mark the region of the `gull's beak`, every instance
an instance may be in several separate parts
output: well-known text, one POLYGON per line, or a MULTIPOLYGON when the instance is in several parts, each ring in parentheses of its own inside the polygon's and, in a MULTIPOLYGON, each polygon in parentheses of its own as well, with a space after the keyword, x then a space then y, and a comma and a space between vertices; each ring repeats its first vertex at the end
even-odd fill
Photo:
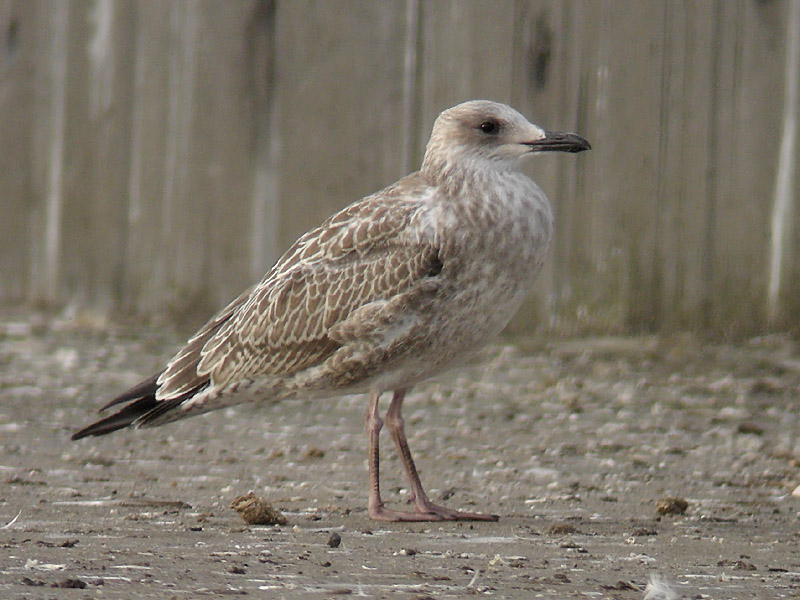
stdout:
POLYGON ((532 142, 523 142, 523 144, 529 147, 532 152, 557 151, 575 153, 591 149, 590 143, 584 138, 574 133, 564 132, 545 132, 545 137, 532 142))

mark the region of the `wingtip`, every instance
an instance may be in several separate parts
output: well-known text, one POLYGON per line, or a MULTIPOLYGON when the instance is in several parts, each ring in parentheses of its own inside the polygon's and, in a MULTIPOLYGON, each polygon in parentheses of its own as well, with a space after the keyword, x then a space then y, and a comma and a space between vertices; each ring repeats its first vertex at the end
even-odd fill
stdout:
POLYGON ((91 436, 100 436, 111 433, 128 426, 133 422, 130 420, 122 420, 118 419, 119 415, 115 414, 107 418, 94 423, 72 434, 70 438, 73 442, 91 436))
POLYGON ((138 384, 119 395, 100 408, 99 412, 105 411, 113 406, 137 400, 147 396, 154 395, 158 387, 157 381, 162 372, 159 372, 149 378, 142 381, 138 384))
MULTIPOLYGON (((102 436, 130 426, 137 427, 150 427, 162 424, 178 418, 183 415, 174 415, 170 418, 165 416, 208 385, 207 382, 178 397, 165 400, 156 400, 154 392, 132 401, 126 399, 129 403, 118 411, 95 422, 76 432, 70 437, 74 441, 91 436, 102 436)), ((119 397, 100 410, 120 403, 119 397)), ((144 388, 145 393, 149 392, 149 388, 144 388)), ((128 392, 121 397, 132 394, 128 392)))

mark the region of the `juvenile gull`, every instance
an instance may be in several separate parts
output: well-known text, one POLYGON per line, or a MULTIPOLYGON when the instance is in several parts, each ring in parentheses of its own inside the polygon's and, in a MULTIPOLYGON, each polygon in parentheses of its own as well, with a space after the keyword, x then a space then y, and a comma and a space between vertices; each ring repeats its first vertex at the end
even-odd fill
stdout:
POLYGON ((517 169, 522 158, 539 151, 581 152, 591 145, 577 134, 544 131, 504 104, 478 100, 460 104, 441 113, 436 119, 420 170, 340 211, 296 241, 259 283, 243 293, 201 328, 167 364, 164 370, 112 400, 103 409, 126 403, 120 411, 73 434, 73 439, 106 434, 131 425, 149 427, 244 402, 272 402, 291 397, 320 398, 361 392, 370 394, 366 417, 370 487, 368 510, 371 519, 391 521, 498 520, 494 515, 453 510, 432 503, 424 491, 405 436, 401 404, 411 386, 459 363, 503 329, 529 292, 549 249, 553 228, 552 210, 543 191, 517 169), (393 391, 385 421, 399 451, 410 486, 415 512, 390 511, 381 501, 379 481, 380 394, 393 391))

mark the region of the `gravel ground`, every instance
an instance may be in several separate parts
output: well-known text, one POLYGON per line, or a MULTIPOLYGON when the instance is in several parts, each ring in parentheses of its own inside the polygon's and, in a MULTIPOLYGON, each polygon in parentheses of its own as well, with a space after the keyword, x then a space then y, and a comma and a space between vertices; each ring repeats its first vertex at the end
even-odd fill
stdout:
MULTIPOLYGON (((484 596, 500 598, 800 598, 799 469, 800 351, 789 337, 772 336, 731 344, 706 344, 691 336, 507 341, 488 349, 480 362, 416 388, 407 400, 406 419, 411 447, 432 497, 450 506, 498 513, 499 523, 384 524, 368 521, 363 396, 230 409, 152 430, 127 431, 71 443, 69 433, 93 420, 102 401, 153 372, 178 346, 181 336, 158 330, 59 320, 21 312, 0 313, 0 596, 4 598, 191 598, 239 595, 260 598, 326 598, 343 595, 421 599, 484 596), (252 489, 286 516, 287 525, 250 526, 229 505, 252 489), (660 580, 676 592, 659 591, 647 582, 660 580)), ((383 479, 387 502, 399 507, 408 497, 399 463, 387 435, 383 449, 383 479)))

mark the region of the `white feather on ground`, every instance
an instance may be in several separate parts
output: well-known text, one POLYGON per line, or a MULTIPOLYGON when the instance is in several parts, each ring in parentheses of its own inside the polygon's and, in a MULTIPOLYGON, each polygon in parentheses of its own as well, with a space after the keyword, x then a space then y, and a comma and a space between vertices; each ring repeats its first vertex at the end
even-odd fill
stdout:
POLYGON ((652 574, 645 589, 645 594, 643 600, 677 600, 680 596, 666 581, 663 577, 657 574, 652 574))

